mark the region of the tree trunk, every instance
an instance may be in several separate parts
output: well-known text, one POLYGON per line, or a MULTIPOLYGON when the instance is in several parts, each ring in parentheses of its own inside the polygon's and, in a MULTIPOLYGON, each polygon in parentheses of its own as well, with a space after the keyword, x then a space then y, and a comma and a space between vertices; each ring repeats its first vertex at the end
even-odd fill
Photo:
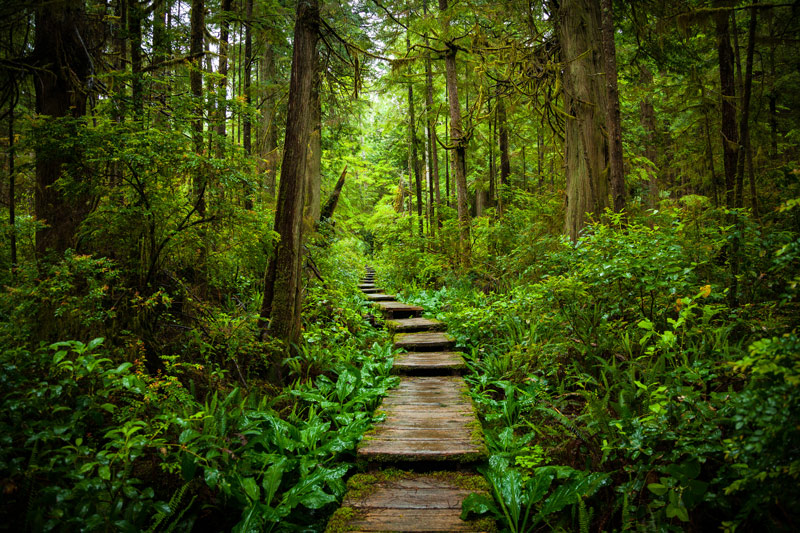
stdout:
MULTIPOLYGON (((444 156, 445 166, 445 195, 447 208, 451 206, 450 189, 450 152, 446 151, 444 156)), ((445 145, 449 147, 449 111, 445 117, 445 145)), ((449 110, 449 95, 446 94, 447 105, 449 110)))
MULTIPOLYGON (((300 338, 302 291, 301 269, 302 265, 303 221, 307 152, 310 130, 310 108, 320 17, 318 0, 301 0, 298 4, 293 43, 293 53, 289 89, 287 120, 282 167, 275 217, 275 230, 280 236, 280 240, 268 265, 259 323, 262 338, 269 336, 279 339, 288 345, 297 343, 300 338)), ((282 361, 272 360, 268 371, 270 380, 278 382, 282 379, 282 361)))
MULTIPOLYGON (((91 73, 91 62, 86 51, 93 46, 88 40, 91 34, 86 30, 86 13, 84 3, 61 0, 45 3, 36 10, 35 35, 33 55, 37 67, 34 80, 35 94, 35 109, 37 114, 57 118, 67 117, 80 118, 86 113, 87 91, 85 84, 91 73)), ((37 220, 47 225, 36 230, 36 255, 41 258, 48 252, 62 253, 68 248, 75 245, 74 238, 78 226, 89 210, 88 195, 80 193, 68 197, 57 185, 62 176, 63 166, 80 158, 80 154, 37 150, 35 155, 36 165, 36 186, 34 194, 34 209, 37 220)), ((78 123, 65 124, 65 135, 72 138, 77 134, 78 123)))
POLYGON ((264 105, 262 113, 261 130, 262 139, 260 152, 261 170, 265 175, 265 188, 270 196, 274 196, 279 156, 277 142, 276 113, 276 95, 275 84, 276 73, 274 48, 271 42, 267 40, 262 61, 262 84, 266 85, 266 93, 264 99, 264 105))
MULTIPOLYGON (((735 207, 735 187, 738 139, 735 99, 735 84, 733 51, 730 44, 729 15, 725 9, 715 14, 716 35, 717 41, 721 95, 721 139, 722 137, 726 205, 730 208, 735 207)), ((718 7, 725 7, 726 3, 722 0, 717 0, 715 4, 718 7)))
POLYGON ((769 30, 768 41, 770 42, 769 59, 769 70, 770 68, 769 80, 770 80, 768 93, 769 113, 770 147, 769 155, 770 159, 775 159, 778 155, 777 115, 777 99, 778 93, 776 89, 776 81, 775 58, 776 40, 774 20, 775 16, 771 9, 766 11, 766 15, 768 19, 768 26, 769 30))
MULTIPOLYGON (((128 50, 127 25, 128 11, 127 0, 117 0, 114 13, 118 21, 114 26, 115 29, 113 39, 115 57, 114 66, 115 70, 124 75, 126 69, 128 50)), ((125 84, 115 80, 114 79, 113 84, 114 89, 111 97, 114 104, 114 119, 118 124, 124 121, 126 113, 126 91, 125 84)), ((119 182, 119 171, 115 171, 115 182, 119 182)))
MULTIPOLYGON (((190 54, 192 58, 190 68, 190 89, 193 99, 193 104, 195 116, 193 120, 192 135, 195 151, 200 155, 203 151, 203 96, 201 58, 203 51, 205 23, 204 16, 204 0, 192 0, 190 20, 190 54)), ((205 187, 206 183, 204 169, 198 168, 194 177, 194 200, 197 206, 197 212, 201 217, 205 216, 205 187)))
POLYGON ((487 98, 487 110, 490 118, 489 123, 489 136, 487 150, 489 158, 488 164, 489 170, 488 194, 486 200, 487 207, 497 207, 497 214, 502 214, 503 207, 502 202, 498 202, 497 189, 498 189, 496 181, 497 177, 496 164, 496 159, 494 151, 495 139, 497 132, 497 107, 492 114, 492 98, 487 98))
POLYGON ((341 192, 345 183, 347 169, 346 165, 330 196, 321 210, 320 220, 332 218, 339 200, 341 192))
MULTIPOLYGON (((645 132, 645 147, 644 156, 655 166, 657 155, 655 141, 656 126, 655 125, 655 114, 653 102, 650 91, 653 87, 653 75, 646 66, 642 66, 640 74, 640 80, 645 89, 645 95, 640 102, 640 123, 645 132)), ((648 171, 649 178, 647 195, 649 207, 655 208, 659 193, 657 177, 654 170, 651 167, 648 171)))
MULTIPOLYGON (((467 142, 462 129, 462 121, 458 93, 456 63, 456 55, 457 47, 445 37, 445 44, 447 48, 445 54, 446 82, 449 99, 450 122, 451 136, 454 154, 453 164, 457 198, 457 207, 459 231, 459 249, 458 254, 460 262, 465 266, 469 265, 471 252, 470 227, 470 217, 467 196, 466 171, 466 146, 467 142)), ((438 0, 442 18, 443 36, 449 36, 449 27, 448 0, 438 0)))
MULTIPOLYGON (((735 204, 737 208, 743 207, 744 185, 744 176, 747 157, 750 150, 750 134, 749 123, 750 105, 752 89, 752 76, 754 48, 756 35, 757 9, 751 9, 745 71, 745 75, 743 89, 743 94, 739 124, 739 137, 741 144, 738 151, 736 179, 736 187, 735 204)), ((758 3, 758 0, 754 0, 754 3, 758 3)), ((756 199, 753 198, 755 204, 756 199)))
MULTIPOLYGON (((720 189, 714 161, 713 146, 711 139, 711 127, 709 121, 708 110, 704 108, 704 123, 706 143, 705 151, 706 151, 707 162, 711 176, 713 201, 715 207, 719 207, 719 193, 720 189)), ((700 97, 705 101, 704 89, 700 97)))
POLYGON ((320 220, 321 206, 321 98, 320 89, 322 72, 320 59, 316 52, 314 71, 315 80, 312 86, 310 117, 310 135, 308 151, 308 159, 306 173, 307 187, 306 210, 311 222, 314 223, 320 220))
POLYGON ((218 73, 219 77, 217 93, 217 122, 216 126, 218 138, 217 151, 217 157, 224 157, 224 150, 227 133, 227 100, 228 78, 229 34, 229 21, 228 17, 231 10, 232 0, 222 0, 221 12, 219 47, 219 58, 218 73))
MULTIPOLYGON (((144 8, 141 3, 141 0, 128 0, 128 30, 130 41, 130 46, 132 77, 132 102, 134 119, 140 122, 143 118, 144 102, 144 90, 142 68, 142 19, 144 16, 144 8)), ((139 127, 144 127, 141 123, 139 127)))
MULTIPOLYGON (((429 179, 432 187, 430 203, 431 203, 431 237, 435 236, 436 228, 441 227, 440 204, 441 206, 439 172, 438 151, 434 116, 433 97, 433 78, 430 52, 425 54, 426 94, 426 110, 428 141, 428 169, 429 179)), ((427 0, 423 0, 423 10, 426 17, 428 12, 428 4, 427 0)), ((429 40, 426 32, 425 37, 425 44, 429 47, 429 40)))
POLYGON ((508 135, 507 118, 506 110, 503 95, 498 94, 497 101, 497 131, 500 156, 500 180, 501 186, 498 192, 499 201, 501 206, 504 206, 509 194, 508 188, 510 184, 511 169, 510 164, 508 135))
POLYGON ((14 81, 14 95, 10 104, 8 120, 8 167, 9 171, 8 180, 9 185, 8 192, 9 218, 9 223, 10 233, 9 237, 10 255, 10 264, 12 275, 16 271, 17 263, 16 215, 15 211, 16 201, 15 186, 16 188, 15 161, 15 132, 14 125, 17 87, 14 81))
MULTIPOLYGON (((167 17, 168 9, 168 0, 157 0, 157 5, 155 11, 153 22, 153 65, 159 65, 168 59, 167 17)), ((159 76, 157 84, 154 84, 154 100, 159 104, 155 112, 154 122, 161 126, 165 126, 165 116, 163 113, 167 106, 167 98, 168 88, 166 84, 166 79, 170 77, 165 73, 166 68, 162 67, 157 69, 159 76)))
MULTIPOLYGON (((411 162, 415 183, 418 221, 419 225, 419 235, 422 236, 424 231, 423 220, 423 207, 421 177, 421 171, 419 161, 418 146, 413 88, 413 81, 411 81, 411 74, 409 66, 408 99, 409 121, 409 130, 411 157, 411 162)), ((407 49, 410 53, 410 39, 408 33, 406 35, 406 43, 407 49)))
POLYGON ((626 192, 623 159, 620 107, 618 91, 617 68, 614 35, 612 0, 601 0, 601 9, 603 49, 606 89, 606 122, 609 140, 608 144, 609 162, 609 178, 612 194, 614 212, 620 212, 624 209, 626 201, 626 192))
MULTIPOLYGON (((243 117, 242 131, 244 152, 249 157, 252 153, 252 117, 249 108, 251 101, 252 67, 253 60, 252 37, 253 7, 253 0, 245 0, 245 43, 243 73, 243 89, 244 101, 247 107, 243 117)), ((252 210, 253 206, 253 191, 250 184, 246 184, 245 199, 244 205, 245 209, 252 210)))
POLYGON ((598 4, 590 0, 562 0, 556 14, 556 33, 561 49, 561 60, 563 64, 563 97, 567 116, 565 130, 565 153, 564 160, 567 192, 566 203, 565 232, 575 241, 586 222, 586 213, 600 215, 608 204, 608 180, 605 174, 607 149, 604 128, 606 93, 602 79, 596 74, 604 70, 600 47, 600 10, 598 4))
POLYGON ((540 130, 538 134, 537 145, 537 160, 538 182, 538 187, 540 191, 544 189, 544 177, 543 173, 544 161, 544 138, 540 130))

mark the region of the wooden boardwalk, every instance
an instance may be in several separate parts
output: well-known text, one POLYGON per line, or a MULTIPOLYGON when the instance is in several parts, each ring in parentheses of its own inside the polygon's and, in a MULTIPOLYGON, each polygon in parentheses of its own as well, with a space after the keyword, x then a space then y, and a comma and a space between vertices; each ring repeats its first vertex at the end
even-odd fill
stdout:
POLYGON ((421 317, 423 307, 405 304, 375 289, 374 272, 369 269, 360 286, 375 308, 385 316, 387 327, 395 333, 394 346, 406 350, 395 359, 393 371, 403 377, 398 387, 388 392, 378 410, 386 415, 384 420, 364 437, 357 451, 358 458, 368 465, 368 473, 354 475, 348 482, 348 491, 341 507, 330 520, 327 531, 400 532, 444 531, 492 531, 495 525, 489 520, 461 521, 460 516, 462 500, 470 493, 488 491, 484 479, 470 470, 473 465, 485 459, 486 453, 482 432, 461 373, 465 365, 461 353, 454 351, 455 340, 444 331, 445 325, 438 321, 421 317))

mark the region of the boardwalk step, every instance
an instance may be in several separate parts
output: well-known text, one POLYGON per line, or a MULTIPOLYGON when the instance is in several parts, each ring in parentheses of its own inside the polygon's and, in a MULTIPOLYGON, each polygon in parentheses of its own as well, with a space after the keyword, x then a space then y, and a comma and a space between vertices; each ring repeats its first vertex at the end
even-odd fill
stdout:
POLYGON ((405 349, 409 351, 431 351, 452 350, 455 345, 455 339, 446 333, 442 332, 432 332, 421 332, 399 333, 395 334, 394 339, 394 347, 405 349))
POLYGON ((408 375, 417 374, 423 374, 430 375, 436 372, 445 373, 459 372, 467 368, 460 352, 444 351, 434 351, 432 352, 408 352, 395 356, 392 372, 398 374, 404 374, 408 375))
POLYGON ((409 318, 405 319, 401 319, 391 320, 386 322, 386 327, 390 330, 398 333, 405 332, 436 331, 444 331, 446 328, 446 324, 438 320, 425 318, 409 318))
POLYGON ((385 301, 396 301, 396 296, 388 294, 380 293, 375 293, 371 294, 365 294, 366 298, 370 301, 376 302, 385 301))
POLYGON ((383 293, 385 289, 379 288, 367 288, 365 289, 361 289, 362 292, 366 294, 383 293))
POLYGON ((386 413, 386 418, 360 443, 357 453, 359 458, 374 462, 412 462, 431 461, 474 462, 485 458, 486 451, 480 431, 473 431, 479 425, 463 379, 459 377, 438 376, 434 377, 405 377, 398 387, 388 392, 379 409, 386 413), (448 421, 447 425, 434 423, 430 421, 448 421))
POLYGON ((423 474, 390 469, 384 471, 353 475, 348 482, 348 490, 340 510, 335 513, 329 522, 327 531, 331 533, 340 531, 387 532, 421 532, 425 531, 462 532, 488 531, 494 529, 494 523, 485 519, 466 521, 460 520, 461 504, 468 495, 475 492, 488 493, 488 488, 484 479, 478 475, 449 472, 435 472, 423 474))
POLYGON ((378 308, 383 312, 384 316, 390 319, 416 317, 420 317, 423 310, 423 307, 406 304, 399 302, 375 302, 373 305, 378 308))
POLYGON ((358 285, 358 288, 363 290, 364 289, 369 289, 376 288, 375 284, 371 282, 369 283, 362 283, 358 285))

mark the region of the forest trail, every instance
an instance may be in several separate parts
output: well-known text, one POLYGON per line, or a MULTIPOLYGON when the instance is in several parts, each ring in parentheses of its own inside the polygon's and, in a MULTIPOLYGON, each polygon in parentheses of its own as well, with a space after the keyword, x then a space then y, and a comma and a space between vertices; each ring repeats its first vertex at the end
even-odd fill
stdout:
POLYGON ((393 372, 402 376, 400 385, 389 392, 378 409, 387 415, 362 441, 357 452, 358 458, 368 464, 368 472, 351 477, 342 506, 330 521, 327 531, 381 531, 410 532, 433 531, 484 531, 493 529, 493 524, 486 521, 461 521, 461 503, 470 493, 484 491, 483 478, 473 472, 472 466, 486 457, 481 427, 467 391, 467 386, 460 374, 465 367, 461 354, 453 350, 456 341, 445 332, 445 323, 421 317, 424 308, 402 303, 376 286, 374 269, 368 269, 359 287, 386 318, 386 327, 394 332, 394 345, 407 351, 394 359, 393 372))

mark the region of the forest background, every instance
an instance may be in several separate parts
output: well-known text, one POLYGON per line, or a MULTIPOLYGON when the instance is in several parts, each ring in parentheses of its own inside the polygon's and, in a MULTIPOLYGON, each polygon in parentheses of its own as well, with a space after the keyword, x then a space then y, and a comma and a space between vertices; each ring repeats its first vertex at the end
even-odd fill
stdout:
POLYGON ((368 263, 387 287, 446 322, 468 357, 468 381, 492 455, 482 468, 493 497, 467 501, 463 516, 490 514, 505 531, 795 530, 800 466, 800 338, 797 331, 800 246, 798 2, 640 1, 365 2, 242 0, 4 0, 0 5, 0 119, 4 152, 0 260, 0 482, 3 491, 0 526, 15 531, 322 530, 357 466, 354 452, 383 393, 397 382, 390 373, 393 351, 386 332, 373 328, 355 284, 368 263))

